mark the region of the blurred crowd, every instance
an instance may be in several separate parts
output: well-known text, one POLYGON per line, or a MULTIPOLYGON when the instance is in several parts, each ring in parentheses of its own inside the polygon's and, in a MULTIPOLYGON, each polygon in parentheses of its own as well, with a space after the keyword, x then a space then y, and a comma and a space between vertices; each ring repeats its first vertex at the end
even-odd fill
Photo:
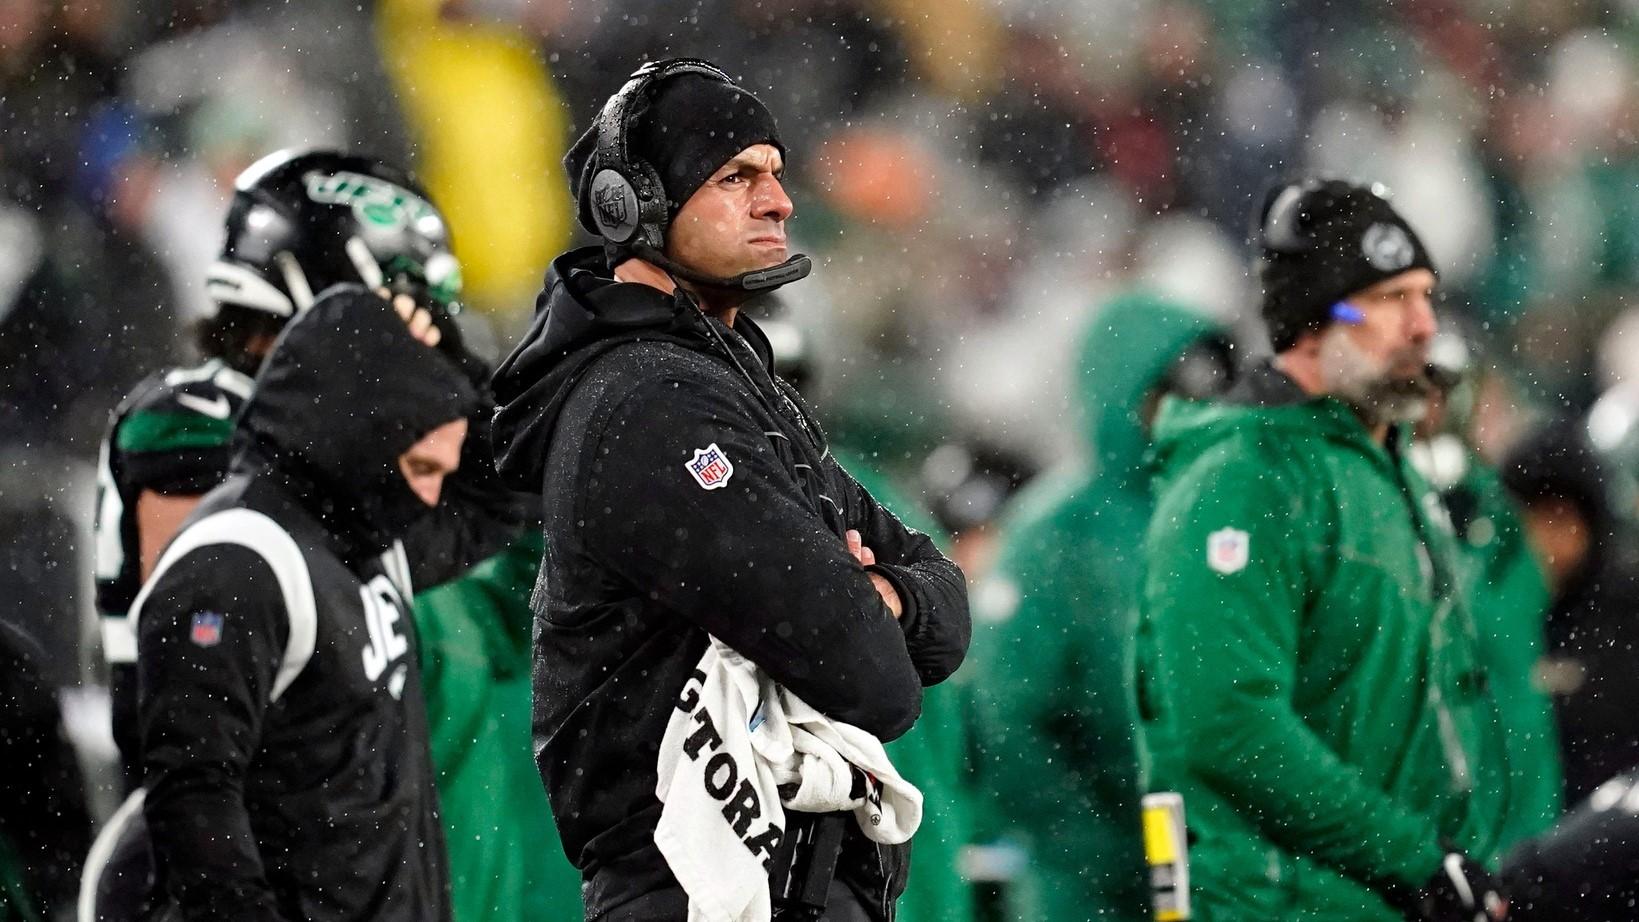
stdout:
POLYGON ((847 430, 920 456, 943 433, 983 434, 1047 465, 1077 447, 1065 431, 1070 339, 1107 295, 1139 283, 1236 323, 1254 299, 1244 260, 1247 203, 1275 177, 1303 170, 1381 182, 1393 190, 1440 264, 1447 311, 1491 355, 1505 355, 1520 400, 1584 406, 1636 364, 1621 347, 1623 297, 1639 274, 1639 165, 1631 4, 1455 1, 1296 5, 1246 0, 1127 0, 1095 4, 990 0, 707 0, 684 7, 637 0, 386 0, 373 4, 280 4, 241 0, 7 0, 0 30, 0 160, 9 269, 6 429, 85 450, 111 396, 207 306, 200 282, 232 176, 269 148, 337 144, 412 163, 451 215, 473 305, 502 343, 527 315, 543 263, 572 233, 556 160, 606 92, 643 59, 680 54, 706 55, 740 76, 782 114, 799 206, 793 232, 824 270, 791 298, 800 321, 824 335, 822 402, 848 414, 847 430), (28 299, 86 308, 30 312, 28 299))
MULTIPOLYGON (((1135 292, 1184 307, 1243 353, 1261 353, 1247 212, 1276 179, 1315 172, 1386 185, 1440 268, 1441 322, 1460 337, 1465 391, 1447 427, 1505 473, 1549 567, 1553 604, 1543 682, 1553 692, 1618 679, 1624 661, 1593 662, 1631 644, 1621 613, 1639 602, 1639 554, 1631 548, 1639 454, 1639 4, 1621 0, 1375 0, 1292 4, 1268 0, 408 0, 277 2, 269 0, 0 0, 0 573, 0 617, 46 651, 39 683, 64 690, 70 728, 93 783, 113 770, 91 633, 89 542, 96 448, 114 403, 145 373, 190 355, 190 326, 211 310, 203 286, 235 175, 268 150, 332 145, 412 165, 449 218, 466 277, 468 338, 495 357, 527 322, 546 262, 577 236, 559 159, 600 103, 640 61, 679 54, 707 57, 738 77, 777 113, 789 152, 793 248, 816 258, 814 276, 760 305, 840 445, 948 531, 985 612, 988 568, 1015 489, 1038 474, 1101 463, 1104 416, 1127 416, 1132 395, 1100 388, 1137 370, 1090 366, 1082 338, 1135 292)), ((1639 757, 1612 754, 1567 782, 1579 795, 1639 757)), ((1624 716, 1575 713, 1596 724, 1624 716)))

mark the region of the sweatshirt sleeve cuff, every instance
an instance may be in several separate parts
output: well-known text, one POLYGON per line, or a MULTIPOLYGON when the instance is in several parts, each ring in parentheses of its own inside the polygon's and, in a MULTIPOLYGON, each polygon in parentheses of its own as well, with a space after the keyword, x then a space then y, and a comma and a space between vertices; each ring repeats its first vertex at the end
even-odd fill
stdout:
POLYGON ((887 564, 871 564, 866 567, 867 572, 877 573, 885 578, 893 587, 901 600, 901 613, 898 620, 902 632, 908 639, 916 636, 920 632, 922 619, 913 581, 910 577, 906 568, 887 564))

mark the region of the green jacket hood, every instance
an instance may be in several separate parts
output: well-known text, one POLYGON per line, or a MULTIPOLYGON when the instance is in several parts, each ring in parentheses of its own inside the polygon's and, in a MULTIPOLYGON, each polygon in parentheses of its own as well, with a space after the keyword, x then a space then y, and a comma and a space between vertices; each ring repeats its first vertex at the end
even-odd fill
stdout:
POLYGON ((1098 473, 1142 483, 1147 442, 1140 418, 1144 397, 1166 373, 1172 361, 1192 343, 1210 335, 1228 333, 1222 325, 1187 306, 1146 292, 1133 292, 1110 300, 1097 314, 1081 340, 1076 366, 1075 394, 1078 399, 1082 432, 1090 443, 1098 473))
POLYGON ((1354 446, 1376 456, 1382 450, 1351 408, 1335 398, 1319 397, 1276 406, 1194 401, 1169 396, 1161 404, 1154 423, 1153 470, 1163 472, 1188 463, 1225 439, 1244 436, 1251 428, 1261 432, 1266 438, 1279 441, 1286 432, 1293 440, 1314 438, 1317 434, 1330 441, 1354 446))

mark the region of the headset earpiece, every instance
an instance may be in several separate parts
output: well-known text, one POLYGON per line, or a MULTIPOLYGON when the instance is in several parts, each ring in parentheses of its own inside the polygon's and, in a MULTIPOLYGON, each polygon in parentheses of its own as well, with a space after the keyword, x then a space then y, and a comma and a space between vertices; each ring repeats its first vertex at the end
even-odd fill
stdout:
POLYGON ((648 161, 631 156, 630 138, 639 103, 655 84, 678 75, 692 73, 735 86, 734 80, 718 67, 699 59, 682 58, 645 64, 633 73, 617 93, 607 101, 596 120, 597 146, 585 169, 592 175, 589 190, 592 218, 601 235, 609 242, 639 255, 677 277, 706 286, 754 292, 768 291, 808 276, 813 266, 808 256, 794 255, 779 265, 726 278, 703 275, 673 261, 664 254, 665 233, 674 203, 670 203, 658 172, 648 161))
POLYGON ((1310 244, 1305 209, 1307 197, 1318 185, 1310 182, 1290 184, 1272 189, 1266 196, 1259 223, 1259 244, 1265 248, 1280 253, 1292 254, 1305 251, 1310 244))
POLYGON ((725 72, 705 61, 687 58, 647 63, 634 72, 623 87, 606 104, 598 117, 598 146, 589 167, 593 172, 590 190, 592 217, 602 236, 614 244, 662 250, 665 229, 670 217, 670 205, 658 173, 648 161, 630 156, 631 123, 638 110, 637 104, 656 83, 682 74, 693 73, 732 84, 733 80, 725 72))

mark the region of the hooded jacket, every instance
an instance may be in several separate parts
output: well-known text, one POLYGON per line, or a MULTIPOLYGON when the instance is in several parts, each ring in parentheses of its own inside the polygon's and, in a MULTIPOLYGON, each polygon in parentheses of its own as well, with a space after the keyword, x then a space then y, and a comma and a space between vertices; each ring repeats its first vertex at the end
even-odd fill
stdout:
POLYGON ((1001 549, 984 598, 996 603, 978 609, 971 685, 978 704, 980 788, 992 805, 993 833, 1021 842, 1031 859, 1027 874, 1008 889, 1010 919, 1150 919, 1149 883, 1140 830, 1141 746, 1133 687, 1139 558, 1134 540, 1147 523, 1151 505, 1142 414, 1146 399, 1186 347, 1222 329, 1198 313, 1148 295, 1129 295, 1104 306, 1081 341, 1077 381, 1090 464, 1025 487, 1003 521, 1001 549))
MULTIPOLYGON (((384 301, 358 288, 330 291, 283 332, 237 425, 238 451, 228 480, 207 495, 167 549, 132 609, 138 640, 139 714, 147 796, 144 809, 163 888, 183 919, 312 920, 443 920, 449 917, 448 888, 410 615, 411 570, 401 536, 430 514, 397 469, 397 458, 424 434, 479 408, 474 386, 445 357, 415 341, 384 301)), ((460 564, 451 557, 421 568, 425 572, 460 564)))
MULTIPOLYGON (((537 619, 534 662, 536 756, 566 851, 584 878, 587 918, 682 918, 688 905, 652 840, 661 805, 655 796, 657 752, 673 706, 713 634, 824 714, 890 740, 904 734, 919 714, 922 687, 945 680, 963 660, 969 633, 963 576, 926 536, 906 528, 853 480, 827 451, 823 434, 795 392, 772 375, 767 341, 743 314, 732 329, 701 314, 685 293, 612 282, 600 249, 582 249, 554 262, 530 332, 496 373, 496 451, 501 472, 515 488, 543 492, 546 549, 533 601, 537 619), (858 529, 905 605, 896 622, 843 541, 847 529, 858 529)), ((903 849, 874 846, 854 830, 845 842, 836 875, 877 918, 890 918, 905 860, 903 849)))
POLYGON ((510 922, 575 918, 580 911, 580 875, 565 859, 533 759, 530 741, 530 672, 532 612, 528 604, 542 550, 541 533, 531 529, 506 549, 457 578, 417 595, 414 602, 415 624, 441 812, 447 837, 454 922, 510 922))
POLYGON ((1567 501, 1583 517, 1590 539, 1587 556, 1556 588, 1546 623, 1546 656, 1542 673, 1551 694, 1562 749, 1566 803, 1576 804, 1617 774, 1639 769, 1639 722, 1634 715, 1633 649, 1639 641, 1639 538, 1617 512, 1612 484, 1620 482, 1589 445, 1581 422, 1561 419, 1533 432, 1511 451, 1501 470, 1505 485, 1526 506, 1546 500, 1567 501))
POLYGON ((1487 667, 1510 752, 1510 809, 1500 844, 1502 852, 1524 839, 1547 831, 1564 812, 1565 797, 1559 736, 1556 730, 1551 697, 1536 675, 1545 651, 1545 623, 1550 601, 1544 573, 1529 544, 1515 501, 1508 495, 1497 470, 1453 436, 1440 436, 1413 448, 1421 471, 1443 478, 1435 484, 1449 513, 1460 550, 1469 562, 1468 597, 1478 631, 1480 653, 1487 667))
POLYGON ((1489 863, 1508 812, 1508 759, 1444 509, 1407 459, 1401 431, 1379 445, 1351 408, 1331 397, 1312 398, 1267 364, 1242 379, 1233 403, 1217 406, 1164 400, 1157 424, 1157 506, 1146 537, 1140 684, 1157 785, 1183 792, 1190 829, 1192 890, 1200 917, 1214 921, 1259 919, 1393 920, 1402 917, 1381 897, 1421 886, 1436 872, 1447 844, 1489 863))

